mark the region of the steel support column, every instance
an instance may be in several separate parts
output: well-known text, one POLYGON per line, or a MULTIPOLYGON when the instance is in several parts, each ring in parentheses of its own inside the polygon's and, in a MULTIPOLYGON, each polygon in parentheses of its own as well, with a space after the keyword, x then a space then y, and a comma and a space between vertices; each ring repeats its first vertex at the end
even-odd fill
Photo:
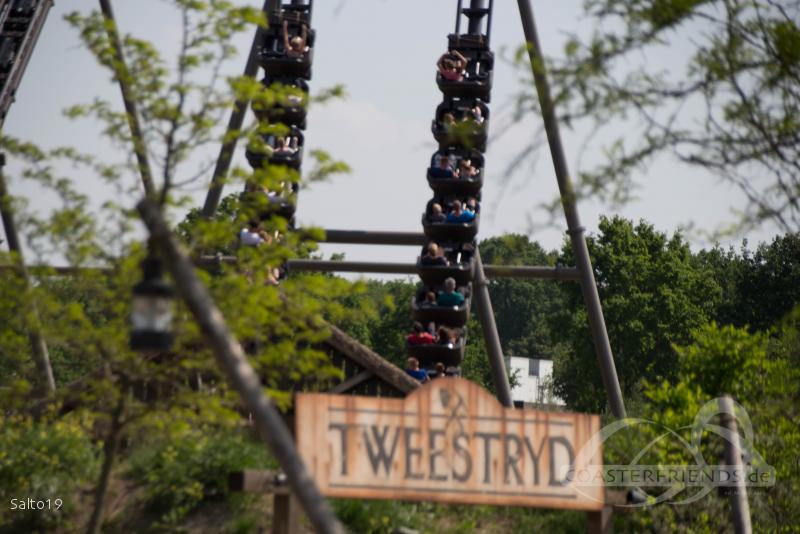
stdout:
POLYGON ((473 292, 476 298, 477 312, 483 333, 490 364, 492 376, 498 399, 504 406, 513 407, 513 402, 506 368, 488 289, 488 282, 485 275, 479 251, 475 251, 475 269, 473 287, 473 292))
POLYGON ((619 418, 626 417, 626 412, 608 336, 587 245, 575 202, 575 196, 570 177, 547 78, 546 70, 537 33, 532 9, 529 0, 518 0, 518 4, 533 74, 560 194, 572 246, 576 259, 576 266, 580 274, 581 287, 603 380, 612 413, 619 418))
MULTIPOLYGON (((5 156, 0 153, 0 212, 9 250, 16 255, 16 268, 23 278, 26 288, 30 285, 28 273, 24 262, 24 258, 12 211, 11 200, 8 194, 2 169, 5 163, 5 156)), ((28 335, 34 360, 38 373, 40 391, 44 394, 50 394, 55 392, 55 384, 47 345, 41 333, 39 317, 35 304, 33 304, 32 312, 32 323, 29 327, 28 335)))

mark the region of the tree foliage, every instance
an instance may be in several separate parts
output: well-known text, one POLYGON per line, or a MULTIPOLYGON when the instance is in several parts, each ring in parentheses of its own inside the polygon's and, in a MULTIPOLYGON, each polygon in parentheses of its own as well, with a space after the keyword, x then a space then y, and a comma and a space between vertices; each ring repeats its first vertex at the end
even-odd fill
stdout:
MULTIPOLYGON (((678 363, 674 379, 647 381, 644 388, 646 400, 642 416, 656 425, 636 427, 640 434, 632 439, 641 445, 653 439, 642 462, 652 465, 696 465, 692 452, 699 452, 708 464, 717 464, 723 447, 722 440, 706 430, 697 442, 690 433, 698 430, 696 417, 703 406, 724 394, 730 394, 741 407, 736 410, 740 432, 747 434, 751 422, 753 442, 745 441, 745 461, 753 468, 775 467, 776 482, 773 488, 747 488, 754 531, 765 532, 790 531, 800 523, 798 499, 798 463, 787 450, 795 450, 800 444, 800 433, 792 422, 797 416, 800 381, 796 364, 800 348, 797 343, 798 309, 768 332, 753 333, 732 326, 704 325, 693 332, 693 342, 677 348, 678 363), (674 429, 691 445, 692 450, 672 439, 658 439, 664 428, 674 429)), ((731 522, 728 502, 713 492, 697 501, 683 506, 658 506, 629 518, 628 526, 634 530, 669 531, 725 530, 731 522)), ((686 488, 683 495, 698 489, 686 488)))
MULTIPOLYGON (((676 362, 672 345, 689 343, 692 330, 712 319, 721 293, 709 269, 695 268, 688 245, 679 233, 669 237, 643 222, 635 224, 620 218, 602 218, 598 234, 587 239, 610 341, 614 351, 616 367, 624 395, 628 398, 637 391, 642 377, 670 377, 674 375, 676 362)), ((563 309, 553 316, 551 330, 557 340, 567 345, 570 349, 554 366, 555 391, 570 405, 580 410, 598 411, 605 405, 606 396, 600 377, 582 295, 577 284, 562 286, 566 298, 563 309)), ((565 264, 573 264, 572 251, 567 243, 558 259, 565 264)))
MULTIPOLYGON (((559 346, 552 337, 547 318, 559 310, 561 301, 558 284, 550 281, 503 278, 490 279, 489 292, 495 314, 498 331, 505 354, 509 355, 553 359, 558 354, 559 346)), ((482 260, 488 264, 513 265, 554 265, 556 260, 554 253, 545 251, 538 243, 530 241, 526 236, 511 234, 485 240, 480 247, 482 260)))
POLYGON ((737 255, 734 251, 717 248, 697 253, 697 261, 708 264, 714 273, 718 284, 723 288, 724 295, 716 316, 718 322, 742 327, 747 326, 754 331, 766 331, 789 313, 800 300, 800 288, 796 282, 800 277, 800 234, 795 233, 776 237, 769 243, 761 243, 753 250, 749 250, 744 243, 737 255))
MULTIPOLYGON (((579 169, 577 193, 622 202, 629 200, 638 175, 663 154, 687 168, 700 168, 738 187, 746 195, 747 203, 739 218, 740 226, 749 227, 768 220, 787 232, 800 230, 800 165, 800 26, 800 4, 795 0, 586 0, 584 12, 593 29, 589 33, 570 35, 562 56, 547 61, 560 122, 570 128, 586 127, 592 132, 588 141, 599 140, 604 155, 598 164, 579 169)), ((532 83, 524 88, 518 99, 518 118, 540 112, 532 83)), ((518 55, 521 68, 530 69, 522 49, 518 55)))

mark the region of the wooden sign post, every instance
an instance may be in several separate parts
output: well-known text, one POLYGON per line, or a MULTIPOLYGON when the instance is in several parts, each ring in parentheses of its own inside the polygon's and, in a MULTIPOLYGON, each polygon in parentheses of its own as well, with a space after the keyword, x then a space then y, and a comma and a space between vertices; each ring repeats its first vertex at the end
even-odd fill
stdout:
POLYGON ((369 499, 388 499, 561 508, 595 511, 602 510, 604 502, 599 416, 509 409, 504 407, 487 391, 476 384, 462 378, 440 378, 416 390, 404 399, 379 398, 306 393, 298 394, 296 405, 296 435, 299 451, 321 492, 330 497, 369 499), (594 480, 598 483, 575 485, 578 473, 581 481, 594 480))

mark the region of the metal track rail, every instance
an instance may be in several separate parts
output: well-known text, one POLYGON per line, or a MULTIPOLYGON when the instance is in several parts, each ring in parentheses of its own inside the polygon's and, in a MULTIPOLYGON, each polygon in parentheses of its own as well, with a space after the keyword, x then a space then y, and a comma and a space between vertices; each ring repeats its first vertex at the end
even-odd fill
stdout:
POLYGON ((48 13, 53 4, 52 0, 33 0, 29 2, 5 2, 0 13, 0 129, 3 124, 11 105, 14 101, 15 95, 40 34, 48 13))

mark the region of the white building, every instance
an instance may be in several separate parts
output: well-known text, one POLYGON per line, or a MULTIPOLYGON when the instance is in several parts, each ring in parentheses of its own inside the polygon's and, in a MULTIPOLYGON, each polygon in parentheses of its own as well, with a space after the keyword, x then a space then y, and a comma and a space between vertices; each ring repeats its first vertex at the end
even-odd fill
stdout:
POLYGON ((512 399, 516 405, 524 404, 555 405, 562 406, 566 404, 559 398, 554 396, 552 389, 552 378, 553 364, 552 360, 514 356, 510 356, 507 360, 508 371, 512 376, 516 375, 517 385, 512 388, 512 399))

